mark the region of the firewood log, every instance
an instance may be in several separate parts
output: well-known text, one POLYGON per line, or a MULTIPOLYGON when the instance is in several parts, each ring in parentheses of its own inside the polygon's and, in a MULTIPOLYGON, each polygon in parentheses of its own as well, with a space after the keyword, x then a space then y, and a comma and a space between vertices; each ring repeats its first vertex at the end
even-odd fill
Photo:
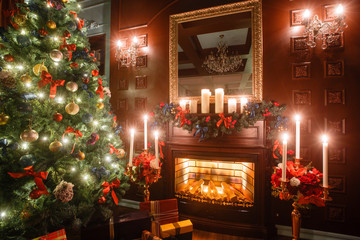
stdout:
POLYGON ((182 194, 186 194, 189 190, 191 186, 194 182, 196 180, 188 180, 188 182, 182 186, 182 188, 178 191, 182 194))
POLYGON ((231 201, 233 202, 237 201, 237 197, 235 193, 234 192, 226 182, 222 182, 221 184, 224 194, 225 192, 226 197, 225 197, 227 201, 231 201))
POLYGON ((212 183, 214 182, 210 180, 209 182, 208 189, 208 195, 209 195, 211 199, 219 199, 221 198, 220 194, 219 194, 217 189, 214 183, 212 183))
POLYGON ((250 197, 247 193, 246 195, 246 191, 241 191, 243 190, 236 187, 233 184, 231 187, 234 191, 234 192, 240 199, 247 200, 252 203, 253 203, 252 197, 250 197))
POLYGON ((194 195, 199 189, 200 191, 201 185, 205 182, 203 181, 205 180, 201 179, 198 181, 194 182, 191 186, 189 190, 190 194, 194 195))

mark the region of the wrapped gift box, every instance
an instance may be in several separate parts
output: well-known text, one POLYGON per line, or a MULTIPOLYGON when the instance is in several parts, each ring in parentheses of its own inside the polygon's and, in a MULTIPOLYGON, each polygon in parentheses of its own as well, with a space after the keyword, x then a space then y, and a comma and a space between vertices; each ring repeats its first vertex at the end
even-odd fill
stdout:
POLYGON ((140 239, 142 236, 142 230, 151 230, 151 217, 147 211, 137 211, 117 216, 112 219, 107 223, 99 224, 95 224, 88 227, 82 231, 81 236, 82 240, 119 240, 125 240, 140 239))
POLYGON ((142 233, 142 236, 141 240, 162 240, 162 239, 154 235, 150 232, 146 230, 145 229, 142 233))
POLYGON ((160 226, 160 236, 165 240, 191 240, 192 238, 193 226, 190 220, 183 220, 185 221, 181 221, 168 224, 164 224, 160 226))
POLYGON ((178 220, 178 206, 177 199, 165 199, 167 200, 154 201, 144 202, 140 203, 140 209, 149 211, 151 215, 152 215, 154 220, 152 221, 151 230, 152 233, 157 236, 160 236, 160 225, 170 223, 177 222, 178 220))
POLYGON ((67 240, 66 233, 65 234, 65 229, 62 229, 57 231, 34 239, 32 240, 67 240))

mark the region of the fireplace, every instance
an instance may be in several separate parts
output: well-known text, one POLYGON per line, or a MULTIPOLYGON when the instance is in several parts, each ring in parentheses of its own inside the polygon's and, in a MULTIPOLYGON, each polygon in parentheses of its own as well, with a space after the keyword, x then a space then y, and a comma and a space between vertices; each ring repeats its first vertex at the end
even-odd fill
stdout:
POLYGON ((191 219, 195 228, 209 231, 263 238, 267 238, 271 235, 274 228, 268 225, 270 189, 266 176, 271 176, 271 165, 267 162, 268 150, 266 143, 265 122, 259 121, 253 126, 238 133, 219 137, 201 142, 190 133, 176 127, 169 126, 167 141, 166 157, 169 161, 165 162, 164 168, 165 188, 168 198, 174 197, 178 198, 180 217, 191 219))

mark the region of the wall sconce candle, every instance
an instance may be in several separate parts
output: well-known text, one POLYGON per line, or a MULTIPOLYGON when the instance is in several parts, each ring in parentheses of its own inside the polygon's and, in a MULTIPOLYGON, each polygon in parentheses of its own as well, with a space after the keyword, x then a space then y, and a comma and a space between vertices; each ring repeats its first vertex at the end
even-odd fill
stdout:
POLYGON ((323 186, 324 188, 328 188, 328 137, 325 135, 322 136, 323 146, 323 186))
POLYGON ((295 157, 296 159, 300 159, 300 115, 295 115, 296 129, 296 146, 295 151, 296 155, 295 157))
POLYGON ((215 113, 221 113, 223 112, 224 100, 224 89, 222 88, 219 88, 215 89, 215 113))
POLYGON ((228 99, 228 113, 231 113, 236 112, 236 103, 237 103, 235 98, 232 98, 228 99))
POLYGON ((147 147, 147 128, 148 116, 146 115, 144 115, 144 148, 146 151, 147 147))
POLYGON ((190 100, 190 113, 197 113, 197 107, 198 101, 196 100, 190 100))
POLYGON ((209 113, 210 103, 210 99, 211 93, 209 89, 202 89, 201 92, 201 113, 209 113))
POLYGON ((186 109, 187 100, 180 100, 180 106, 184 112, 186 109))
POLYGON ((246 105, 248 101, 247 98, 243 97, 242 97, 240 101, 241 105, 240 106, 240 113, 243 113, 245 105, 246 105))

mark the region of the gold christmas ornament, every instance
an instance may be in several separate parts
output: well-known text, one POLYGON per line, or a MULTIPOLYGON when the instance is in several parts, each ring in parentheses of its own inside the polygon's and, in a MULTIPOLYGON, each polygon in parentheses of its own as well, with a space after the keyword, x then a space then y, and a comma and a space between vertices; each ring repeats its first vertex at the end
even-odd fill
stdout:
POLYGON ((49 19, 46 23, 46 26, 50 29, 56 29, 56 23, 54 21, 50 20, 49 19))
POLYGON ((32 81, 32 77, 31 76, 27 74, 23 74, 20 79, 24 84, 29 83, 33 82, 32 81))
POLYGON ((48 72, 48 70, 46 66, 45 67, 44 63, 40 63, 42 64, 38 64, 33 67, 33 73, 37 76, 41 76, 39 75, 43 72, 41 71, 44 71, 48 72))
POLYGON ((67 104, 65 108, 65 110, 68 114, 73 115, 77 114, 79 111, 79 107, 76 103, 72 102, 72 103, 67 104))
POLYGON ((104 103, 103 102, 99 102, 98 104, 97 102, 97 108, 99 109, 103 109, 104 107, 104 103))
POLYGON ((26 15, 22 14, 17 14, 14 18, 14 22, 20 26, 24 25, 27 19, 26 15))
POLYGON ((122 158, 125 156, 125 150, 123 149, 118 149, 118 152, 116 153, 117 157, 122 158))
POLYGON ((31 142, 29 143, 36 141, 38 139, 39 135, 36 131, 31 129, 30 127, 28 130, 24 130, 21 134, 20 136, 21 140, 28 142, 31 142))
POLYGON ((66 85, 66 89, 71 92, 74 92, 78 90, 78 84, 72 81, 68 82, 66 85))
POLYGON ((51 143, 50 142, 49 149, 51 152, 55 152, 59 151, 62 147, 62 143, 56 139, 55 140, 55 141, 51 143))
POLYGON ((77 158, 79 161, 80 159, 80 161, 85 159, 85 154, 83 152, 79 151, 77 158))
POLYGON ((0 125, 6 125, 10 119, 10 116, 6 114, 2 113, 0 115, 0 125))
POLYGON ((62 0, 63 3, 68 3, 68 0, 62 0))
POLYGON ((56 49, 55 49, 51 51, 49 55, 50 55, 50 57, 53 61, 58 62, 62 60, 63 59, 63 55, 62 52, 56 49))

